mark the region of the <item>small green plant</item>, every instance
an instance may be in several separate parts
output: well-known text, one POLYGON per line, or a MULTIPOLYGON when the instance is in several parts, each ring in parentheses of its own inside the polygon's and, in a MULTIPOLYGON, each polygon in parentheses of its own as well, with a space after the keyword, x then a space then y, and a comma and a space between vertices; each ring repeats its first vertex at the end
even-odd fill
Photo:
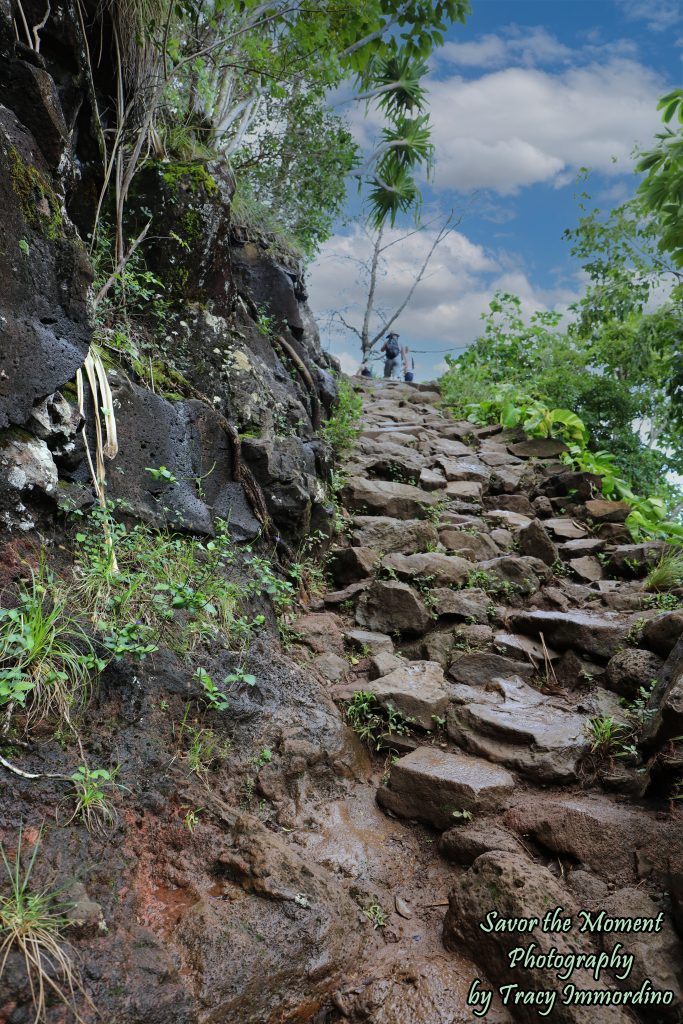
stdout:
POLYGON ((423 505, 424 518, 436 526, 440 525, 443 515, 447 508, 447 501, 440 500, 432 505, 423 505))
POLYGON ((648 721, 656 715, 657 709, 649 706, 651 697, 657 685, 658 681, 654 678, 647 687, 643 686, 639 687, 637 696, 631 702, 625 698, 620 698, 620 704, 628 711, 629 715, 633 722, 637 733, 646 725, 648 721))
POLYGON ((34 891, 31 885, 31 878, 39 848, 39 840, 35 843, 26 867, 22 867, 22 832, 20 832, 13 860, 0 843, 0 853, 6 876, 0 892, 0 980, 3 976, 10 951, 15 949, 23 958, 35 1014, 33 1024, 46 1020, 46 997, 50 991, 73 1013, 78 1024, 84 1021, 74 1005, 76 992, 85 996, 67 945, 62 940, 62 932, 70 923, 67 915, 71 905, 62 901, 57 893, 48 890, 34 891))
POLYGON ((257 310, 258 316, 257 315, 256 325, 260 334, 265 337, 270 337, 274 329, 275 323, 275 317, 269 314, 266 308, 262 305, 260 305, 257 310))
POLYGON ((589 720, 587 728, 591 746, 591 752, 600 758, 608 758, 614 755, 619 746, 626 739, 627 731, 624 726, 616 723, 612 717, 594 717, 589 720))
POLYGON ((472 820, 473 816, 472 812, 468 810, 464 809, 456 809, 451 812, 452 817, 460 821, 464 822, 472 820))
POLYGON ((362 913, 371 924, 375 930, 385 927, 387 922, 387 915, 376 897, 368 906, 362 910, 362 913))
POLYGON ((625 636, 625 640, 627 643, 637 645, 647 620, 645 618, 639 617, 631 625, 625 636))
POLYGON ((504 580, 492 573, 482 569, 472 570, 468 573, 464 587, 466 589, 480 589, 490 596, 501 596, 509 598, 520 592, 520 588, 515 584, 508 580, 504 580))
POLYGON ((659 561, 649 572, 645 581, 645 590, 657 592, 669 591, 683 586, 683 547, 676 546, 662 555, 659 561))
POLYGON ((227 710, 229 706, 229 701, 227 697, 217 686, 206 671, 201 667, 196 669, 193 678, 197 680, 202 687, 207 707, 212 710, 221 711, 227 710))
POLYGON ((392 737, 408 735, 414 719, 405 716, 390 704, 386 710, 381 708, 372 692, 368 691, 356 691, 346 709, 346 717, 355 733, 377 751, 390 742, 392 737))
POLYGON ((203 808, 197 808, 195 809, 189 809, 185 815, 183 821, 185 827, 192 835, 199 822, 199 816, 203 808))
POLYGON ((27 259, 30 255, 30 248, 27 240, 23 238, 19 240, 18 245, 21 252, 27 259))
POLYGON ((157 468, 146 467, 146 472, 149 473, 153 480, 172 484, 177 483, 177 477, 163 465, 157 468))
POLYGON ((251 764, 258 769, 259 769, 272 762, 273 757, 272 750, 265 746, 255 757, 251 759, 251 764))
POLYGON ((243 684, 251 687, 255 685, 257 681, 255 675, 244 672, 241 668, 235 672, 225 676, 224 681, 230 685, 239 685, 243 684))
POLYGON ((647 609, 676 610, 682 607, 683 603, 679 597, 672 593, 662 592, 643 594, 642 603, 643 608, 647 609))
POLYGON ((116 788, 115 778, 118 772, 118 767, 111 771, 104 769, 90 769, 82 764, 70 776, 76 792, 76 805, 72 815, 67 824, 76 819, 82 820, 88 830, 92 832, 112 826, 116 819, 116 812, 107 794, 116 788))

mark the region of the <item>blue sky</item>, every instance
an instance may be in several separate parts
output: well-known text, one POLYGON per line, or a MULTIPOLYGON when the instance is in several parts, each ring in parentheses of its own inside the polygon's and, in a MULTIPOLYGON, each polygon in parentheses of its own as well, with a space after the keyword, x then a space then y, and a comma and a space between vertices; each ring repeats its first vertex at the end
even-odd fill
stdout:
MULTIPOLYGON (((630 196, 636 184, 630 156, 636 144, 648 145, 658 128, 657 98, 681 83, 683 67, 683 0, 472 0, 473 12, 465 26, 453 27, 443 48, 434 55, 428 83, 436 155, 433 181, 425 190, 425 220, 454 208, 463 215, 457 230, 441 245, 399 326, 403 342, 430 353, 414 355, 419 379, 433 376, 443 368, 442 351, 471 343, 479 331, 481 314, 497 287, 520 294, 527 312, 537 308, 565 309, 581 292, 584 283, 561 233, 577 222, 576 175, 581 166, 591 168, 587 189, 601 208, 608 208, 630 196)), ((345 328, 328 326, 330 310, 341 309, 347 322, 358 323, 363 295, 357 263, 369 254, 369 242, 358 226, 341 224, 310 270, 310 301, 321 324, 324 345, 340 358, 345 371, 357 368, 359 343, 345 328)), ((380 304, 387 312, 400 301, 432 240, 431 229, 390 247, 380 283, 380 304)), ((347 111, 360 144, 368 146, 380 121, 353 105, 347 111)))

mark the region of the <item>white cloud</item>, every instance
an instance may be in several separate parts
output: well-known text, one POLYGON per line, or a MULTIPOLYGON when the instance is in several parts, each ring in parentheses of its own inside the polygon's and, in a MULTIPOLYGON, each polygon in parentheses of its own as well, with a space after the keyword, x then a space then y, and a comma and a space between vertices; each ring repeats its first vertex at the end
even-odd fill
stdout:
MULTIPOLYGON (((496 288, 520 294, 524 313, 530 313, 536 309, 565 308, 578 296, 568 287, 546 290, 536 288, 520 268, 520 259, 506 253, 495 258, 460 232, 453 232, 437 251, 426 275, 396 325, 402 339, 413 351, 419 378, 433 375, 442 359, 441 351, 469 345, 481 332, 481 316, 487 309, 496 288)), ((330 324, 330 311, 339 310, 347 322, 359 326, 362 319, 366 291, 359 273, 359 261, 367 261, 371 252, 371 242, 357 226, 351 234, 335 236, 326 243, 309 273, 309 289, 314 310, 319 318, 323 340, 342 361, 345 370, 355 372, 360 360, 360 344, 356 336, 338 322, 330 324)), ((433 231, 424 231, 387 250, 377 290, 379 308, 390 315, 402 300, 434 237, 433 231)), ((385 236, 387 242, 399 237, 400 233, 396 231, 385 236)), ((382 320, 375 317, 371 325, 377 330, 382 320)))
POLYGON ((452 188, 463 191, 486 187, 508 195, 525 186, 543 182, 559 186, 571 181, 577 169, 583 165, 613 175, 630 169, 630 155, 636 142, 649 143, 660 122, 655 107, 663 85, 655 72, 633 61, 619 59, 553 73, 529 68, 511 68, 486 74, 473 80, 455 76, 430 82, 430 104, 437 157, 435 181, 436 189, 452 188))
POLYGON ((665 31, 679 24, 683 19, 683 11, 680 0, 617 0, 619 7, 629 20, 641 20, 646 22, 648 29, 655 32, 665 31))
POLYGON ((438 60, 465 67, 501 67, 507 64, 515 64, 530 65, 569 61, 573 51, 542 27, 520 28, 516 26, 508 26, 501 35, 487 34, 474 41, 462 42, 449 42, 438 52, 438 60))

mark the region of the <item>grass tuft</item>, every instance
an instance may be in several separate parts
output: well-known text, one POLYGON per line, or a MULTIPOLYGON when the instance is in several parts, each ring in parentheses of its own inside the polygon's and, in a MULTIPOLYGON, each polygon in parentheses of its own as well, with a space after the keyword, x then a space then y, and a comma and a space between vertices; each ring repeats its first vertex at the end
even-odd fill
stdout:
POLYGON ((60 901, 58 894, 46 890, 35 892, 30 887, 31 877, 39 847, 39 840, 35 844, 26 867, 22 868, 22 835, 20 831, 14 858, 10 858, 1 843, 0 852, 6 875, 4 891, 0 893, 0 979, 4 973, 10 952, 16 949, 23 957, 35 1014, 33 1024, 46 1020, 46 1001, 50 991, 72 1011, 78 1023, 83 1021, 75 1006, 76 992, 85 996, 68 948, 61 936, 61 931, 70 923, 66 915, 71 906, 60 901))
POLYGON ((645 581, 645 589, 649 591, 662 592, 669 591, 683 586, 683 548, 675 547, 662 555, 659 561, 648 574, 645 581))

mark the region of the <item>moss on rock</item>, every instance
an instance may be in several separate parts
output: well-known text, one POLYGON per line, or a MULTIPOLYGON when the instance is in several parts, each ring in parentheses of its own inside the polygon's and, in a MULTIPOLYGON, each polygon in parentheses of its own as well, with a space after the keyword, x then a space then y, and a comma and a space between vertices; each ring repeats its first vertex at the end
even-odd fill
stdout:
POLYGON ((59 199, 41 172, 34 166, 25 162, 16 148, 12 146, 9 149, 11 186, 18 200, 23 217, 28 225, 48 240, 55 241, 64 237, 63 218, 59 199))

